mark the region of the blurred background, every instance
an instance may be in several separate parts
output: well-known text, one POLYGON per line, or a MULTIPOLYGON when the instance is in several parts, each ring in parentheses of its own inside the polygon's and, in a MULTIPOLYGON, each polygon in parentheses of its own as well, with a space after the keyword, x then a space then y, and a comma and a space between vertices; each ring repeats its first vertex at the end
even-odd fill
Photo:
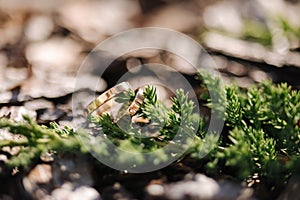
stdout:
MULTIPOLYGON (((71 97, 74 92, 79 89, 74 87, 77 71, 83 61, 92 49, 102 41, 116 33, 138 27, 163 27, 175 30, 188 35, 203 45, 212 58, 226 83, 234 82, 241 87, 248 87, 253 84, 269 79, 276 83, 286 82, 296 89, 300 89, 300 0, 187 0, 183 1, 177 0, 50 0, 46 1, 34 0, 0 0, 0 116, 8 116, 17 121, 22 119, 22 114, 28 114, 36 118, 39 123, 47 124, 51 121, 72 125, 71 97)), ((195 74, 188 65, 175 57, 159 51, 133 52, 133 54, 118 59, 100 80, 98 91, 100 92, 115 84, 116 78, 141 63, 156 63, 165 64, 179 71, 187 77, 195 86, 198 82, 193 82, 195 74)), ((51 170, 56 174, 54 178, 63 183, 65 178, 62 174, 74 170, 83 176, 80 183, 91 186, 93 182, 90 174, 86 173, 87 165, 81 158, 63 157, 51 169, 50 165, 40 165, 32 170, 25 178, 24 186, 18 186, 38 199, 40 194, 48 194, 55 186, 43 186, 42 190, 37 186, 37 182, 45 183, 51 170), (62 172, 60 166, 65 166, 67 172, 62 172)), ((130 176, 121 180, 130 182, 133 190, 140 184, 145 186, 145 182, 140 183, 144 177, 130 176)), ((17 195, 14 182, 6 184, 1 182, 2 191, 17 195)), ((92 71, 86 71, 86 81, 100 78, 92 71)), ((113 185, 112 176, 107 176, 103 173, 103 184, 113 185)), ((149 181, 162 175, 148 175, 149 181)), ((0 132, 0 138, 12 137, 0 132)), ((186 169, 182 168, 178 174, 185 175, 186 169)), ((82 87, 92 90, 88 84, 82 87)), ((62 193, 57 197, 64 197, 67 193, 62 193)), ((110 193, 115 189, 109 188, 110 193)))
MULTIPOLYGON (((212 56, 225 80, 234 80, 240 87, 247 87, 253 83, 267 79, 271 79, 275 82, 287 82, 296 88, 300 86, 300 55, 299 51, 300 41, 300 3, 296 0, 291 1, 277 0, 272 1, 256 0, 228 0, 224 1, 216 0, 155 0, 151 1, 143 0, 57 0, 49 1, 27 0, 22 1, 14 0, 8 1, 0 0, 0 104, 24 101, 41 97, 54 98, 60 97, 74 92, 74 78, 82 61, 93 48, 102 41, 116 33, 137 27, 165 27, 187 34, 203 45, 212 56)), ((152 52, 138 56, 148 61, 162 63, 179 68, 181 72, 189 71, 172 59, 164 59, 161 55, 152 52)), ((126 67, 126 60, 113 69, 113 74, 122 73, 126 67)), ((131 60, 127 66, 137 61, 131 60)), ((107 83, 111 80, 102 80, 107 83)))

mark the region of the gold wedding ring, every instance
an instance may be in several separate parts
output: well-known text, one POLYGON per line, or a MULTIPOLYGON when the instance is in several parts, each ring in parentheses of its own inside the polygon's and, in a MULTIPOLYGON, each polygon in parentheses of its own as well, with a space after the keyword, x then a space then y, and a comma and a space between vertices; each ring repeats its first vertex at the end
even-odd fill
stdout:
POLYGON ((118 121, 127 121, 132 118, 131 117, 135 115, 140 108, 145 98, 144 95, 144 88, 139 88, 136 93, 134 100, 132 102, 123 114, 120 114, 122 115, 113 121, 116 123, 118 123, 118 121))
POLYGON ((136 113, 139 109, 143 102, 145 98, 144 95, 144 88, 139 88, 136 94, 135 98, 131 104, 130 105, 127 111, 127 113, 128 113, 132 116, 136 114, 136 113))
MULTIPOLYGON (((113 98, 117 95, 121 93, 131 89, 131 85, 127 82, 123 82, 111 88, 96 98, 95 100, 88 104, 88 105, 85 110, 85 114, 90 114, 93 112, 108 101, 113 98)), ((107 110, 110 108, 104 108, 107 110)))

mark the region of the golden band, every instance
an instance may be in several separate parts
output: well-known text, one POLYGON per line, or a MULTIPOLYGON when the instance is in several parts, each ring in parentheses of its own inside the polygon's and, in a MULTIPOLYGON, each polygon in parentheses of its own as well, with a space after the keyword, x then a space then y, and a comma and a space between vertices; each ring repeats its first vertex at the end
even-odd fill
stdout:
POLYGON ((132 116, 136 114, 136 113, 139 109, 143 102, 145 97, 144 96, 144 88, 139 88, 136 94, 135 98, 131 104, 130 105, 127 111, 127 113, 131 115, 132 116))
MULTIPOLYGON (((121 114, 121 116, 116 118, 114 121, 116 123, 120 126, 123 126, 124 124, 125 122, 125 126, 128 126, 128 123, 130 123, 132 115, 133 117, 139 109, 143 102, 145 97, 144 96, 144 88, 139 88, 136 93, 134 100, 132 102, 123 114, 121 114)), ((121 127, 123 128, 125 127, 121 127)))
MULTIPOLYGON (((119 118, 120 118, 125 115, 128 115, 132 116, 136 114, 136 113, 139 109, 144 100, 144 89, 140 88, 139 88, 136 93, 134 100, 132 101, 130 105, 126 103, 125 105, 129 105, 127 109, 125 111, 121 112, 123 111, 119 111, 124 114, 121 114, 121 117, 116 117, 119 118)), ((109 110, 111 110, 113 107, 114 106, 113 103, 109 103, 109 102, 111 99, 102 104, 96 112, 97 114, 101 116, 102 115, 109 110)))
POLYGON ((104 103, 98 108, 97 109, 95 112, 94 110, 95 114, 96 114, 100 116, 101 116, 105 113, 108 113, 109 110, 110 112, 113 107, 113 102, 108 102, 112 100, 110 99, 108 100, 104 103))
POLYGON ((127 82, 123 82, 113 87, 102 94, 89 104, 88 105, 85 110, 85 114, 90 114, 93 112, 98 108, 111 99, 122 92, 124 92, 131 89, 131 85, 127 82))

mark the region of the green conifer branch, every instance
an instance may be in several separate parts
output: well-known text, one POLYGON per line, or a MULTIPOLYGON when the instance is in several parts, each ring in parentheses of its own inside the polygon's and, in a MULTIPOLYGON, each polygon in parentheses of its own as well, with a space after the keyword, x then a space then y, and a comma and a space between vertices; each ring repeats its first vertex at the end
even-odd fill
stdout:
MULTIPOLYGON (((202 161, 207 173, 216 172, 231 175, 242 180, 251 179, 254 175, 266 180, 272 185, 280 185, 293 173, 295 173, 300 165, 300 129, 299 125, 300 115, 300 91, 294 91, 286 84, 276 85, 268 81, 250 88, 242 90, 235 86, 226 86, 225 91, 220 90, 220 80, 202 72, 201 75, 206 77, 203 81, 204 92, 200 98, 210 108, 214 107, 217 112, 225 111, 221 104, 226 103, 225 122, 225 130, 216 146, 202 161), (210 98, 211 93, 220 98, 213 102, 210 98), (215 88, 215 91, 209 91, 204 88, 215 88)), ((148 130, 147 137, 135 137, 146 134, 132 122, 125 131, 119 128, 107 114, 102 116, 93 116, 89 118, 90 123, 99 125, 110 140, 117 145, 131 149, 137 149, 143 152, 147 152, 162 148, 178 133, 182 135, 195 133, 194 141, 185 155, 197 160, 202 145, 216 140, 212 138, 205 138, 207 123, 206 117, 193 114, 194 104, 183 90, 178 90, 172 100, 172 104, 170 108, 157 100, 155 87, 146 87, 144 95, 145 100, 137 114, 140 117, 149 119, 153 126, 148 130)), ((11 156, 6 164, 11 167, 20 166, 27 166, 35 162, 43 154, 50 151, 59 154, 66 151, 75 151, 86 154, 86 149, 77 137, 79 136, 88 142, 90 136, 86 133, 76 132, 70 127, 60 128, 56 123, 52 123, 48 126, 41 126, 25 115, 24 122, 15 122, 4 118, 0 118, 0 129, 7 130, 12 133, 23 135, 23 140, 0 140, 0 147, 20 147, 19 154, 11 156)), ((130 91, 117 99, 119 102, 132 101, 134 97, 134 92, 130 91)), ((161 151, 157 156, 159 161, 164 161, 169 155, 161 151)), ((107 153, 104 145, 99 145, 97 152, 107 153)), ((139 160, 140 164, 145 161, 139 160)), ((175 143, 176 148, 180 147, 175 143)))

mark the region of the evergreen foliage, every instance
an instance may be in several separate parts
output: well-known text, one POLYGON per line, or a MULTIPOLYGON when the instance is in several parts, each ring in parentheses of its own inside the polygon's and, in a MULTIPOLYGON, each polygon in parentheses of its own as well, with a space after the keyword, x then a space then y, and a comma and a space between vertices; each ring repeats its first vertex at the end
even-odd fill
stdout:
MULTIPOLYGON (((298 169, 300 153, 300 92, 293 90, 286 84, 275 85, 269 81, 254 86, 248 89, 241 89, 233 85, 227 86, 223 92, 219 87, 221 81, 201 72, 202 76, 209 77, 202 80, 204 88, 216 88, 216 90, 202 93, 200 99, 207 107, 222 111, 221 104, 226 103, 225 126, 220 138, 215 147, 202 162, 207 173, 227 174, 242 180, 249 180, 255 176, 273 186, 280 186, 298 169), (215 96, 219 97, 218 101, 212 103, 209 92, 213 92, 215 96)), ((151 124, 148 129, 131 122, 125 131, 117 126, 108 114, 101 116, 91 116, 89 119, 92 124, 99 125, 110 140, 117 145, 124 146, 128 149, 138 149, 143 152, 152 151, 162 147, 170 142, 176 134, 184 135, 196 133, 193 143, 184 156, 197 160, 199 151, 206 142, 215 141, 213 137, 205 138, 207 118, 193 114, 194 102, 190 101, 187 94, 181 89, 177 91, 170 108, 158 101, 155 88, 148 86, 145 91, 145 100, 136 116, 149 119, 151 124), (145 133, 148 137, 140 137, 145 133)), ((10 167, 28 166, 33 163, 38 161, 41 155, 51 152, 58 154, 68 151, 75 151, 83 153, 88 153, 77 136, 88 139, 85 133, 76 132, 70 127, 60 128, 56 123, 52 123, 48 126, 37 125, 30 117, 24 116, 24 122, 18 123, 4 118, 0 118, 0 128, 14 134, 18 134, 24 136, 19 140, 0 140, 0 148, 7 147, 20 147, 19 153, 8 158, 6 165, 10 167)), ((131 100, 135 97, 132 91, 119 98, 119 102, 131 100)), ((181 144, 175 144, 176 149, 188 144, 188 140, 181 144)), ((158 157, 163 160, 170 155, 161 153, 158 157)), ((105 151, 105 146, 99 146, 98 152, 105 151)))

